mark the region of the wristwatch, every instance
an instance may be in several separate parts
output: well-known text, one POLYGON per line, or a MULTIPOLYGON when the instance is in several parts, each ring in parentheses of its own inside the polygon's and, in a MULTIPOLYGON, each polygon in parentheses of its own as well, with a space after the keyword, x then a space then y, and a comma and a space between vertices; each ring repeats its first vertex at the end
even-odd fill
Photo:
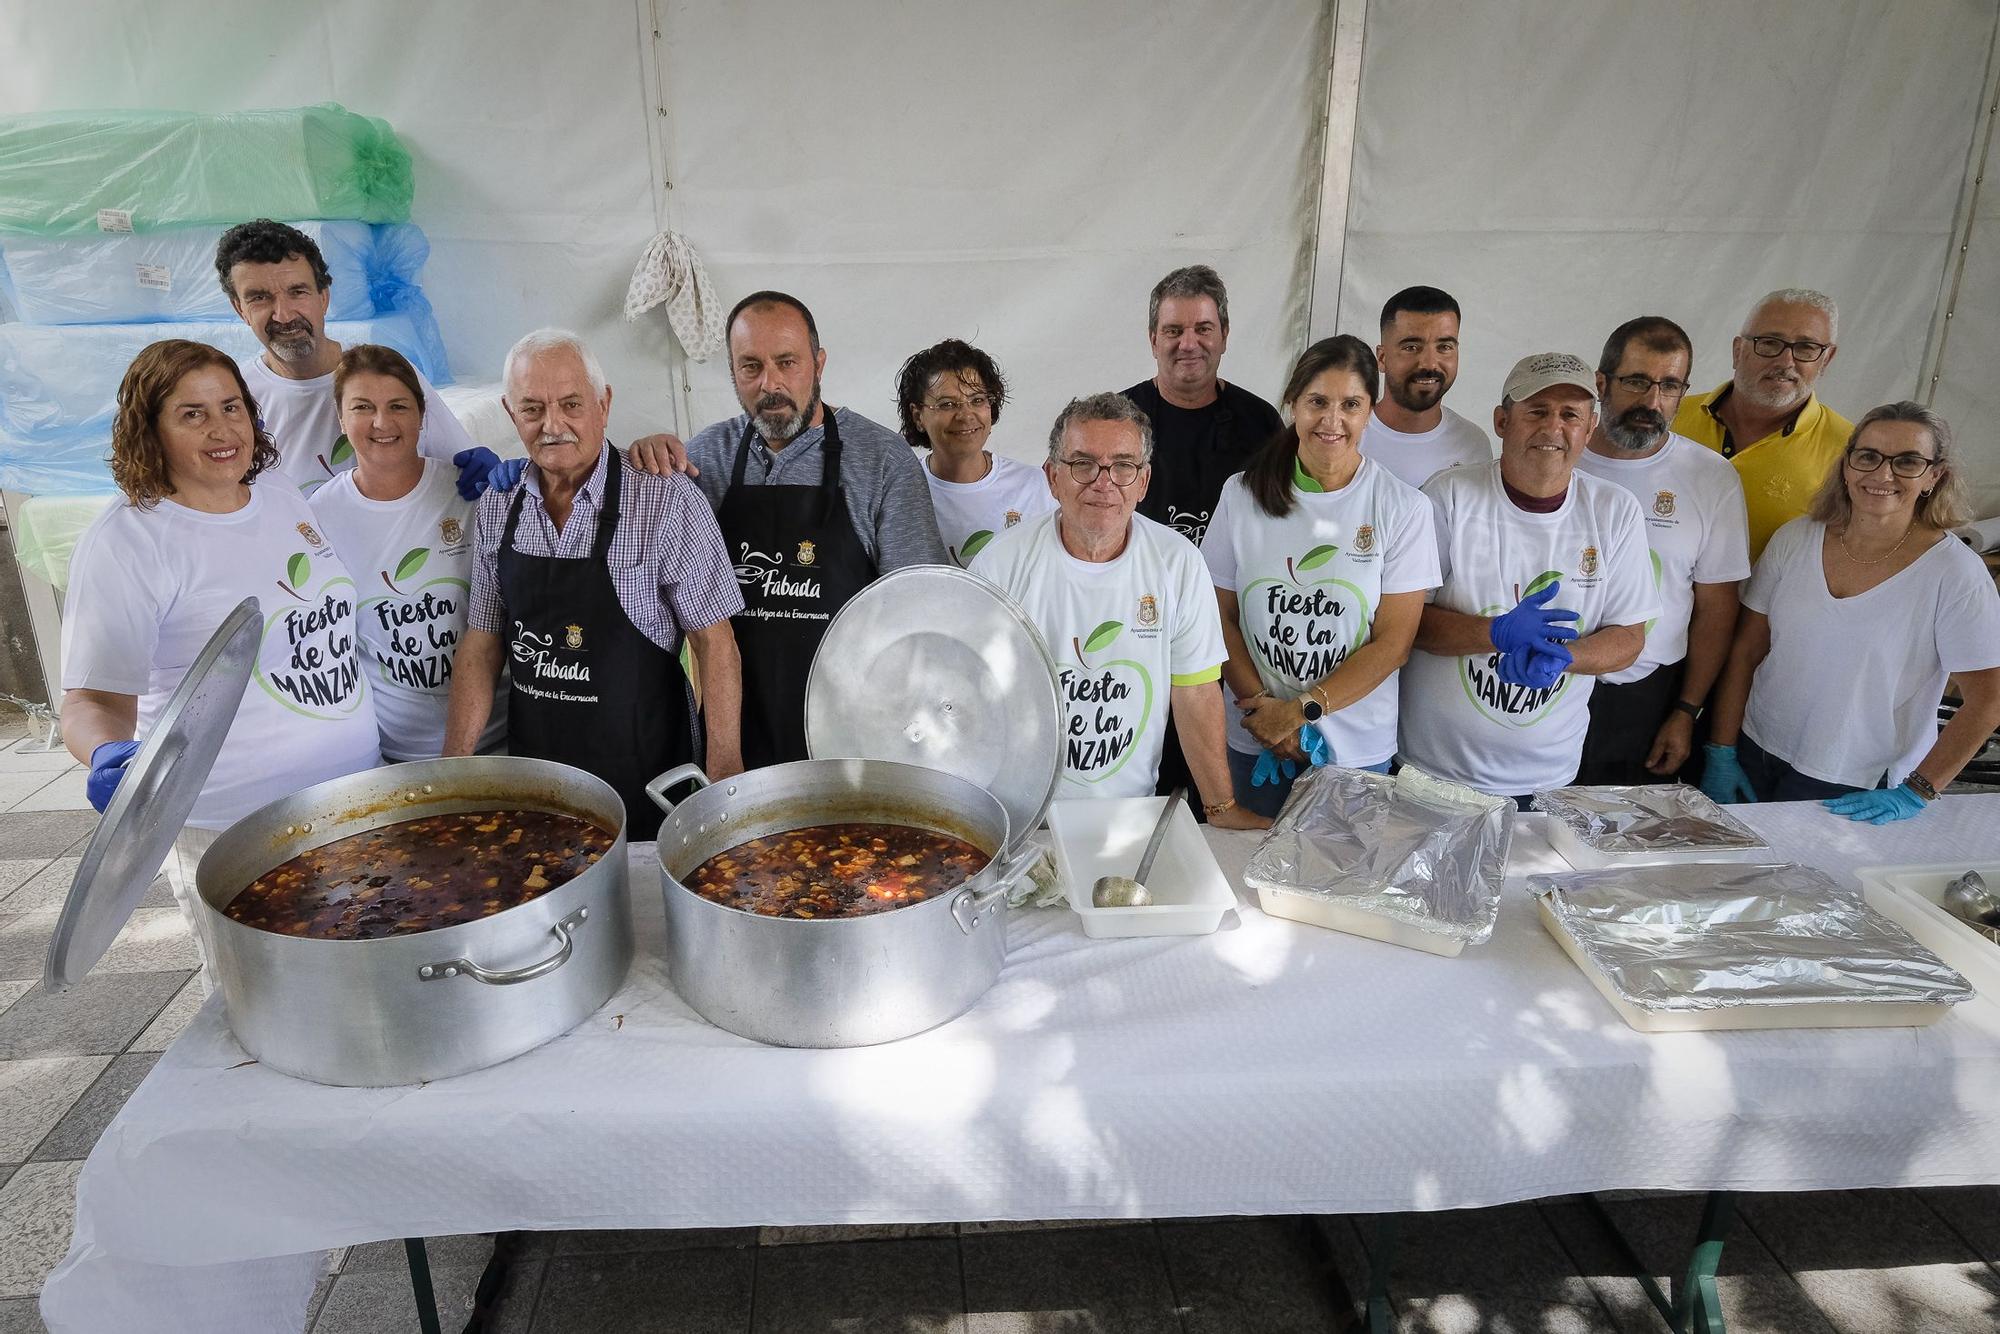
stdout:
POLYGON ((1323 707, 1313 695, 1314 686, 1307 689, 1302 696, 1302 715, 1306 723, 1315 723, 1324 715, 1325 711, 1323 707))
POLYGON ((1699 721, 1704 711, 1703 705, 1690 703, 1684 700, 1676 700, 1672 707, 1674 711, 1685 713, 1692 720, 1699 721))

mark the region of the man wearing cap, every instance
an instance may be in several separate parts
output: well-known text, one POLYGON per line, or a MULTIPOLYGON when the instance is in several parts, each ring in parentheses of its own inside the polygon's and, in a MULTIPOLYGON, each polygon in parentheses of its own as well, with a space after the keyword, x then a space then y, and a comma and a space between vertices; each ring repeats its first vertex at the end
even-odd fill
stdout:
POLYGON ((1752 308, 1732 346, 1732 379, 1716 389, 1684 400, 1673 422, 1674 431, 1716 451, 1733 463, 1743 486, 1748 516, 1750 555, 1753 563, 1777 528, 1804 514, 1853 432, 1853 424, 1816 397, 1816 383, 1837 355, 1838 307, 1831 297, 1811 289, 1789 288, 1768 293, 1752 308))
POLYGON ((1493 464, 1449 468, 1424 483, 1435 510, 1443 581, 1423 613, 1413 653, 1403 671, 1400 732, 1402 758, 1423 771, 1525 804, 1530 794, 1574 781, 1589 720, 1589 697, 1596 677, 1631 666, 1644 644, 1644 625, 1659 612, 1640 506, 1622 487, 1574 469, 1596 425, 1596 382, 1589 364, 1569 354, 1543 353, 1524 358, 1511 369, 1493 419, 1502 454, 1493 464))

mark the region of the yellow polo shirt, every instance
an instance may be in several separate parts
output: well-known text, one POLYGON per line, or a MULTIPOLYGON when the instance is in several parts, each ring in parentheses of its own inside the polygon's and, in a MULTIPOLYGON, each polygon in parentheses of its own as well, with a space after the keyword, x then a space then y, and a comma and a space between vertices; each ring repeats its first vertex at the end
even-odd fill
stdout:
POLYGON ((1774 532, 1785 523, 1804 514, 1831 467, 1842 455, 1854 426, 1814 395, 1781 429, 1742 448, 1731 439, 1722 421, 1715 414, 1715 405, 1731 390, 1734 382, 1726 382, 1713 391, 1684 399, 1671 429, 1724 455, 1735 466, 1744 490, 1748 519, 1751 559, 1755 561, 1774 532))

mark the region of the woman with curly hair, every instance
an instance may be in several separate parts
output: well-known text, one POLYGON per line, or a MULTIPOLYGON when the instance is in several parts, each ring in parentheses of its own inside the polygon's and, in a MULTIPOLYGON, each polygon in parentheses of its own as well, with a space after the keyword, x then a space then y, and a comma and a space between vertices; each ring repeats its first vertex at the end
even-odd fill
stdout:
POLYGON ((1056 509, 1057 503, 1040 468, 987 450, 988 441, 1006 398, 1006 384, 992 356, 960 339, 946 339, 909 357, 898 374, 897 393, 902 434, 915 448, 929 448, 924 472, 942 536, 955 562, 964 567, 997 532, 1056 509))
POLYGON ((265 618, 257 662, 226 739, 166 866, 177 900, 202 942, 193 892, 193 866, 216 833, 253 809, 299 788, 379 764, 375 717, 357 651, 355 586, 297 489, 277 473, 255 485, 278 461, 272 442, 258 427, 258 410, 233 359, 205 343, 169 339, 138 354, 120 384, 110 466, 125 501, 109 508, 82 535, 75 552, 63 628, 63 730, 68 750, 90 769, 86 793, 99 811, 109 803, 128 763, 201 649, 238 602, 255 596, 265 618))

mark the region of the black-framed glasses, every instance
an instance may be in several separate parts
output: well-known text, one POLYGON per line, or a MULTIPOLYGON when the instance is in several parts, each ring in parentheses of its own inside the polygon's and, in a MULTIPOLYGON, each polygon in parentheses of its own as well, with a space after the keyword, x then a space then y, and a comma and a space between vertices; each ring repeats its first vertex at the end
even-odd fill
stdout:
POLYGON ((986 394, 971 394, 962 401, 952 398, 944 398, 922 405, 928 410, 950 415, 954 415, 964 407, 977 411, 991 407, 992 399, 986 394))
POLYGON ((1690 382, 1675 378, 1656 379, 1635 373, 1616 377, 1614 382, 1634 396, 1645 396, 1657 387, 1666 399, 1679 399, 1691 388, 1690 382))
POLYGON ((1095 484, 1101 475, 1108 473, 1113 485, 1122 489, 1132 484, 1137 478, 1143 465, 1126 460, 1104 463, 1085 457, 1074 457, 1060 460, 1071 479, 1080 486, 1087 487, 1095 484))
POLYGON ((1878 471, 1886 460, 1894 475, 1908 479, 1920 477, 1939 461, 1915 451, 1889 455, 1870 448, 1849 449, 1846 455, 1846 463, 1857 472, 1870 473, 1878 471))
POLYGON ((1819 360, 1831 345, 1807 340, 1789 340, 1773 335, 1751 336, 1748 340, 1753 351, 1762 358, 1775 358, 1788 348, 1797 363, 1810 363, 1819 360))

